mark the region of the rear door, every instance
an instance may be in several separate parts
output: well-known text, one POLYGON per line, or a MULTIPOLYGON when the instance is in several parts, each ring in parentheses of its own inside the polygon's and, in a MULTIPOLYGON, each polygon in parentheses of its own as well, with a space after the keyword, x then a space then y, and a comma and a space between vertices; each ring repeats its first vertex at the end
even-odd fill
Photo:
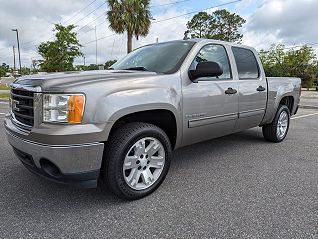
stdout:
POLYGON ((261 122, 264 116, 266 108, 267 100, 267 84, 265 74, 261 72, 259 65, 258 59, 255 57, 255 53, 251 50, 247 48, 236 47, 232 47, 232 50, 236 64, 238 74, 239 78, 238 85, 239 96, 238 94, 239 106, 239 116, 236 127, 235 126, 235 131, 239 131, 250 128, 258 126, 261 122))

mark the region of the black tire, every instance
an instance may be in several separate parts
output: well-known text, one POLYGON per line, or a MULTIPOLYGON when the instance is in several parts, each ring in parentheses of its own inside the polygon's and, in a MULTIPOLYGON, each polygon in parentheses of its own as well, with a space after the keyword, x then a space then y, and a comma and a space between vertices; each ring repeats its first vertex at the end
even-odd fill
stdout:
POLYGON ((168 137, 164 131, 158 127, 152 124, 137 122, 129 123, 117 129, 109 138, 105 146, 105 151, 103 160, 102 171, 103 180, 109 187, 114 194, 121 198, 129 200, 134 200, 139 199, 148 195, 155 191, 161 184, 164 180, 168 172, 171 163, 172 153, 171 145, 168 137), (146 137, 151 137, 160 141, 164 148, 165 152, 165 163, 162 171, 156 182, 153 183, 150 187, 143 190, 136 190, 130 187, 126 182, 123 173, 123 166, 126 155, 131 147, 139 140, 146 137))
POLYGON ((286 137, 288 133, 290 122, 290 112, 289 108, 285 105, 280 105, 277 111, 273 121, 271 124, 264 125, 262 128, 263 135, 266 140, 270 142, 278 143, 283 141, 286 137), (282 137, 278 137, 277 133, 278 127, 277 129, 279 117, 283 113, 281 112, 286 112, 288 117, 287 123, 287 129, 284 136, 282 137))

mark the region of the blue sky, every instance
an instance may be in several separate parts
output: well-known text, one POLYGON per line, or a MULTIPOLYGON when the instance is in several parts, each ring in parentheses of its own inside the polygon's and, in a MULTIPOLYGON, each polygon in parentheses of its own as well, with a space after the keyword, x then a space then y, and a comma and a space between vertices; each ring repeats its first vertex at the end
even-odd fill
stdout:
MULTIPOLYGON (((22 64, 29 67, 32 59, 40 59, 35 47, 41 42, 53 39, 52 27, 54 23, 77 24, 76 30, 80 41, 84 46, 82 50, 85 55, 87 64, 95 62, 95 38, 94 29, 96 25, 98 40, 97 44, 98 52, 98 63, 103 63, 110 59, 117 59, 123 57, 126 51, 126 34, 115 34, 110 30, 105 15, 107 7, 104 0, 64 0, 62 5, 60 1, 42 0, 11 0, 1 2, 0 15, 0 63, 5 62, 12 65, 12 45, 16 45, 16 40, 11 28, 18 28, 20 33, 22 64)), ((305 0, 301 1, 287 0, 242 0, 241 2, 230 4, 226 6, 209 10, 208 12, 223 8, 240 15, 248 21, 241 30, 244 35, 243 43, 255 47, 256 49, 267 48, 274 43, 282 43, 288 46, 300 44, 318 42, 318 28, 311 26, 318 21, 318 15, 316 11, 318 4, 318 0, 305 0)), ((133 46, 137 47, 154 42, 158 36, 160 41, 181 39, 186 29, 186 23, 192 18, 193 14, 179 17, 152 25, 148 36, 138 40, 134 39, 133 46)), ((180 3, 150 8, 156 21, 178 16, 190 12, 199 11, 206 8, 230 2, 234 0, 189 0, 180 3)), ((183 1, 181 0, 151 0, 151 6, 183 1)), ((83 59, 76 59, 76 64, 81 64, 83 59)))

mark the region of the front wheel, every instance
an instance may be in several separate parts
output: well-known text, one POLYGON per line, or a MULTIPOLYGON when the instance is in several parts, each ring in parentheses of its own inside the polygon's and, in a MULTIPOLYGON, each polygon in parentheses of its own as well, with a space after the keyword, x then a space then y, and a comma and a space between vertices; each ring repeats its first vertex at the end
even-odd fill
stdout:
POLYGON ((264 125, 262 128, 263 135, 266 140, 268 141, 277 143, 283 141, 287 135, 289 129, 290 119, 290 113, 289 108, 285 105, 280 105, 279 109, 278 110, 272 123, 267 125, 264 125))
POLYGON ((151 193, 157 189, 163 181, 166 176, 169 169, 171 159, 172 151, 169 139, 163 130, 154 125, 143 123, 129 123, 116 130, 110 137, 107 143, 102 171, 104 178, 112 191, 118 196, 125 199, 133 200, 141 198, 151 193))

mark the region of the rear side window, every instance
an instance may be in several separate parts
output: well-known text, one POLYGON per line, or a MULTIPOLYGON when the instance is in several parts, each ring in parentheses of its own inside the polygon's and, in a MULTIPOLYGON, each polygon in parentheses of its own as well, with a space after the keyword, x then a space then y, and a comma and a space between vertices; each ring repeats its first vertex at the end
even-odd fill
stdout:
POLYGON ((236 47, 232 47, 232 49, 235 59, 238 71, 239 77, 239 79, 257 79, 259 76, 259 68, 254 54, 251 50, 243 48, 236 47))

